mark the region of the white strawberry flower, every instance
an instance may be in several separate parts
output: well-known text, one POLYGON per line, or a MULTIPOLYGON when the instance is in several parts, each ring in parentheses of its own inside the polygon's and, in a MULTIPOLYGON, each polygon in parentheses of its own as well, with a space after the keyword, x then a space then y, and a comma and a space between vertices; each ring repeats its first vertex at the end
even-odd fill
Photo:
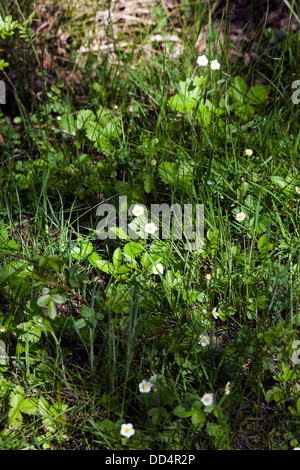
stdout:
POLYGON ((211 406, 213 403, 213 395, 209 393, 205 394, 204 395, 201 399, 201 400, 205 407, 206 406, 211 406))
POLYGON ((236 220, 238 221, 242 221, 246 218, 246 214, 243 212, 241 212, 236 215, 236 220))
POLYGON ((152 387, 152 383, 149 381, 149 382, 145 380, 143 380, 139 385, 139 389, 141 393, 148 393, 150 392, 152 387))
POLYGON ((150 377, 149 381, 153 386, 157 381, 157 376, 158 378, 157 374, 155 374, 150 377))
POLYGON ((157 230, 157 226, 153 223, 147 223, 145 226, 145 232, 150 234, 154 234, 157 230))
POLYGON ((217 308, 214 308, 212 312, 213 317, 216 319, 219 317, 219 312, 218 314, 217 308))
POLYGON ((144 209, 143 207, 139 205, 135 205, 133 209, 132 210, 132 214, 137 217, 138 217, 144 214, 144 209))
POLYGON ((208 60, 206 56, 204 55, 200 55, 202 56, 198 56, 197 60, 197 64, 200 66, 207 66, 208 62, 208 60))
POLYGON ((156 274, 163 274, 164 268, 162 264, 161 263, 157 263, 159 264, 153 266, 153 273, 156 274))
POLYGON ((225 388, 225 395, 229 395, 230 393, 230 382, 227 382, 225 388))
POLYGON ((125 436, 125 437, 129 438, 136 433, 135 432, 135 431, 132 424, 130 423, 126 424, 122 424, 121 429, 121 435, 125 436))
POLYGON ((210 340, 208 336, 203 334, 201 334, 199 338, 200 339, 199 344, 200 344, 204 347, 209 345, 210 344, 210 340))
POLYGON ((211 63, 211 69, 214 70, 219 70, 220 68, 220 64, 217 60, 213 60, 211 63))

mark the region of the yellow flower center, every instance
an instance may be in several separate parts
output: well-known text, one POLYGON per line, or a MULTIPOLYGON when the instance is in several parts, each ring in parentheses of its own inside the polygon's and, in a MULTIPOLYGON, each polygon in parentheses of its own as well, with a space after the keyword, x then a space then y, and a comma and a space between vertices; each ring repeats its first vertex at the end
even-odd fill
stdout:
POLYGON ((125 430, 126 433, 129 433, 130 431, 129 427, 128 429, 127 427, 125 430))
POLYGON ((210 397, 206 397, 206 399, 205 399, 207 402, 210 401, 210 397))
POLYGON ((147 389, 147 385, 145 383, 143 386, 143 389, 147 389))

